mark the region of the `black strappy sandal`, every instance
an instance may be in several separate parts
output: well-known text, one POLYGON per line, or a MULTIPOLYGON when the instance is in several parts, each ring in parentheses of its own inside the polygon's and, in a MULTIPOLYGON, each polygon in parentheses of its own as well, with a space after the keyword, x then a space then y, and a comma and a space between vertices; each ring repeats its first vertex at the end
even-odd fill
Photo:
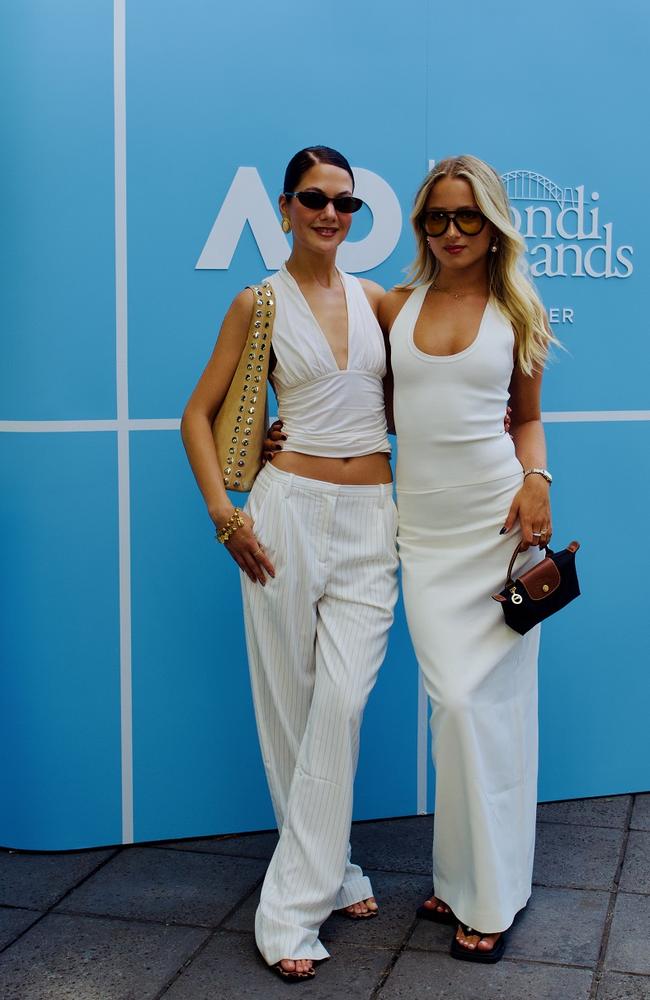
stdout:
MULTIPOLYGON (((504 956, 508 931, 503 931, 490 951, 481 950, 477 947, 471 950, 459 943, 454 933, 450 948, 450 954, 452 958, 463 961, 487 964, 493 964, 499 961, 504 956)), ((488 936, 488 932, 481 932, 476 929, 462 923, 458 924, 465 935, 479 934, 482 938, 488 936)))
MULTIPOLYGON (((416 909, 416 918, 447 925, 457 924, 457 919, 451 910, 443 911, 421 905, 416 909)), ((432 886, 431 896, 435 896, 439 904, 448 905, 436 896, 435 890, 432 886)))

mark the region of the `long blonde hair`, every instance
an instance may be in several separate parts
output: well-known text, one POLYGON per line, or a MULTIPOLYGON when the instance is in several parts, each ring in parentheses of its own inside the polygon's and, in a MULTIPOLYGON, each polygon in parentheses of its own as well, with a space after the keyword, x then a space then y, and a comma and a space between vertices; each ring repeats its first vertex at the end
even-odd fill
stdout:
POLYGON ((542 303, 535 289, 522 270, 525 250, 524 241, 511 222, 508 199, 501 180, 495 170, 482 160, 470 155, 442 159, 427 175, 416 195, 411 216, 417 247, 416 257, 408 271, 406 282, 400 287, 408 289, 433 281, 439 270, 439 263, 429 248, 422 223, 422 219, 430 193, 436 183, 444 177, 461 178, 470 183, 476 203, 498 234, 498 247, 496 253, 488 253, 490 293, 510 321, 514 330, 517 362, 524 373, 530 375, 543 368, 550 344, 558 342, 551 332, 542 303))

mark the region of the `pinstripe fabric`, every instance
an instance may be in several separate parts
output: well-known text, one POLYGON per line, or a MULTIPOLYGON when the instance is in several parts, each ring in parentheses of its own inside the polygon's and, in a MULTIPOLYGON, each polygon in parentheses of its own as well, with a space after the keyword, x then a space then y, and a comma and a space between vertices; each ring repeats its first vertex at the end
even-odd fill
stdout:
POLYGON ((371 883, 350 860, 349 849, 353 781, 357 760, 362 712, 384 656, 397 593, 395 537, 396 513, 390 486, 345 487, 294 476, 267 465, 261 472, 250 495, 248 509, 255 522, 255 530, 275 566, 277 576, 262 587, 242 575, 244 614, 253 695, 261 749, 281 838, 266 875, 256 919, 256 937, 259 950, 270 965, 283 958, 324 958, 329 955, 318 939, 319 927, 332 910, 372 895, 371 883))

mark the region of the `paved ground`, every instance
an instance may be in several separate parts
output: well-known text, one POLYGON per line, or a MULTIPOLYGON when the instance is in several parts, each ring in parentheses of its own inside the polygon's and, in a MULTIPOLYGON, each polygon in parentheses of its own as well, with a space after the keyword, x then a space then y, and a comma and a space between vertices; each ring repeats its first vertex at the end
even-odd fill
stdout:
MULTIPOLYGON (((358 824, 353 829, 354 856, 371 874, 382 908, 380 918, 357 924, 335 915, 324 925, 322 935, 333 958, 319 966, 316 980, 296 987, 314 1000, 345 997, 354 1000, 611 1000, 650 1000, 650 794, 548 804, 540 807, 533 899, 512 930, 507 958, 493 968, 452 961, 447 952, 451 929, 414 920, 414 909, 430 888, 429 863, 432 820, 428 816, 358 824)), ((0 853, 0 997, 4 1000, 252 1000, 286 996, 287 986, 269 972, 257 957, 251 930, 259 886, 275 842, 275 833, 258 834, 63 854, 0 853)))

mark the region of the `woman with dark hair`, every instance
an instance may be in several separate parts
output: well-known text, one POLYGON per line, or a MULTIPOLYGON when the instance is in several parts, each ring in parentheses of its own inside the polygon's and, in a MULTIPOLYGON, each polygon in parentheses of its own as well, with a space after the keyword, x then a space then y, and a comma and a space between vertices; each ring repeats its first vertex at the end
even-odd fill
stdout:
MULTIPOLYGON (((381 299, 379 316, 390 346, 391 362, 386 403, 392 412, 394 378, 395 427, 398 443, 397 488, 403 591, 409 629, 431 704, 432 751, 437 774, 432 894, 418 909, 418 917, 455 926, 451 956, 464 961, 497 962, 504 953, 508 927, 530 897, 536 814, 537 740, 537 662, 539 626, 522 637, 506 626, 500 608, 489 596, 501 588, 506 567, 517 542, 524 553, 515 565, 517 575, 541 559, 539 548, 551 539, 550 482, 540 408, 542 372, 552 337, 539 297, 519 268, 525 244, 511 223, 506 192, 494 169, 474 156, 460 156, 441 161, 426 177, 418 192, 411 218, 418 252, 407 283, 392 290, 381 299), (504 432, 504 412, 511 399, 510 435, 504 432)), ((277 463, 278 426, 265 446, 277 463)))
POLYGON ((284 425, 284 450, 257 477, 239 527, 224 486, 213 445, 211 424, 226 395, 246 339, 253 302, 252 290, 241 291, 227 311, 214 352, 186 407, 182 422, 183 442, 216 529, 234 525, 225 546, 241 568, 246 636, 258 732, 280 837, 267 872, 256 917, 256 941, 265 961, 287 981, 313 977, 313 962, 329 956, 319 939, 319 927, 335 908, 358 920, 376 915, 377 909, 369 879, 350 860, 349 837, 361 715, 384 656, 397 593, 396 521, 384 404, 385 348, 375 311, 383 291, 379 285, 347 275, 336 267, 336 252, 362 203, 353 193, 354 179, 348 161, 337 151, 320 146, 300 150, 289 163, 279 204, 284 232, 293 234, 293 250, 283 267, 270 278, 276 304, 270 375, 284 425))

